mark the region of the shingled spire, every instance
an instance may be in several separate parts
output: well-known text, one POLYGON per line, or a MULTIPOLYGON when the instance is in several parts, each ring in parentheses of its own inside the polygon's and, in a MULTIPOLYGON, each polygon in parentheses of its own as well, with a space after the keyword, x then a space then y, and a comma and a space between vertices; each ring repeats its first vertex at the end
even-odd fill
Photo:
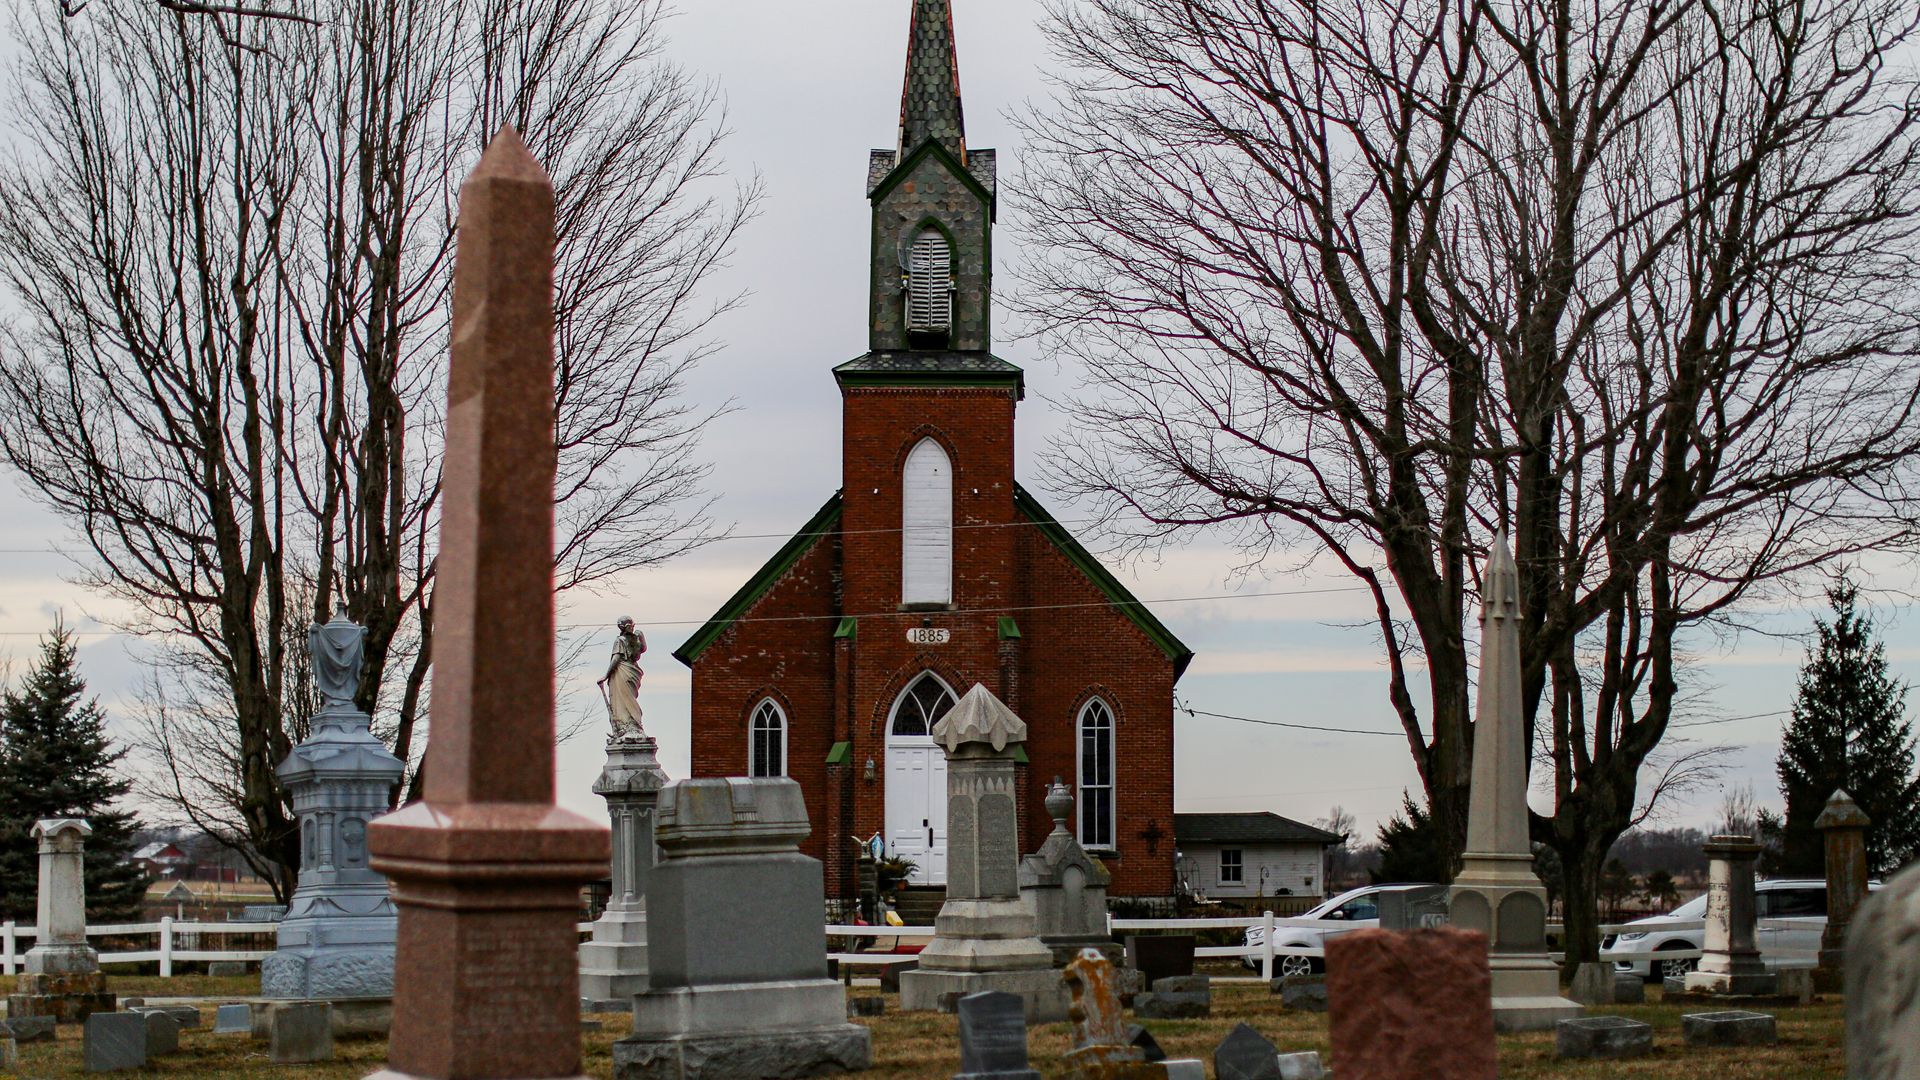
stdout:
POLYGON ((962 162, 966 160, 964 125, 950 0, 914 0, 903 90, 899 154, 902 159, 929 137, 936 139, 962 162))

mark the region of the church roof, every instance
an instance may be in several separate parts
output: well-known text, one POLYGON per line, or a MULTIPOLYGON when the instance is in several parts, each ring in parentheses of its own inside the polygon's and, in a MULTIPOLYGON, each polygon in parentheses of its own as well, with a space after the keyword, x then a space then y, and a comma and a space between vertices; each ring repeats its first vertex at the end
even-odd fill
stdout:
POLYGON ((914 0, 902 97, 899 154, 903 157, 927 139, 935 139, 964 163, 966 156, 963 116, 950 0, 914 0))
POLYGON ((1018 396, 1024 397, 1024 376, 1021 367, 982 351, 914 350, 884 350, 867 353, 834 368, 835 377, 842 385, 883 382, 894 385, 964 385, 1012 383, 1018 396))
POLYGON ((1175 839, 1179 843, 1226 843, 1230 844, 1289 843, 1338 844, 1344 839, 1330 832, 1269 812, 1244 812, 1240 813, 1175 813, 1174 818, 1175 839))
MULTIPOLYGON (((1027 490, 1015 485, 1015 510, 1027 519, 1112 602, 1115 607, 1146 634, 1174 664, 1175 680, 1183 673, 1195 654, 1054 518, 1027 490)), ((819 539, 836 531, 841 511, 841 495, 838 491, 766 563, 672 654, 690 668, 712 642, 763 597, 819 539)))

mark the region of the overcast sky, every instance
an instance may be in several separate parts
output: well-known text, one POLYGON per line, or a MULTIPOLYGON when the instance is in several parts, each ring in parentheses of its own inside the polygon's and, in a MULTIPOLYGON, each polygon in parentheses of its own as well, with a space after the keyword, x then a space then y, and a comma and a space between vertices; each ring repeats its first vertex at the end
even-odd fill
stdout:
MULTIPOLYGON (((829 368, 863 351, 867 250, 866 151, 895 142, 908 0, 695 0, 669 25, 676 61, 719 82, 730 108, 729 159, 737 173, 764 175, 768 199, 715 292, 747 291, 747 301, 717 328, 725 347, 690 383, 691 397, 707 405, 731 399, 736 410, 708 430, 703 452, 712 463, 717 516, 741 534, 656 572, 630 575, 602 595, 571 597, 561 622, 590 638, 583 660, 562 677, 563 716, 599 710, 595 689, 613 618, 630 612, 650 636, 642 705, 669 773, 687 775, 688 671, 668 655, 838 487, 840 402, 829 368)), ((1237 580, 1233 552, 1201 538, 1148 564, 1109 564, 1146 601, 1239 594, 1280 594, 1154 604, 1155 612, 1199 654, 1178 688, 1180 699, 1201 710, 1269 720, 1380 730, 1394 729, 1366 599, 1339 577, 1293 574, 1237 580)), ((1355 814, 1366 837, 1418 781, 1402 738, 1315 734, 1184 714, 1177 719, 1176 806, 1181 811, 1268 810, 1309 821, 1338 803, 1355 814)), ((1725 787, 1751 786, 1763 803, 1779 803, 1773 763, 1787 706, 1812 612, 1787 608, 1753 615, 1766 633, 1698 643, 1694 720, 1755 716, 1697 728, 1688 734, 1735 747, 1725 787)), ((1023 149, 1006 113, 1047 95, 1036 0, 955 0, 969 145, 999 149, 1005 179, 1023 149)), ((19 667, 56 611, 79 623, 100 604, 64 581, 59 558, 24 552, 62 543, 62 527, 8 486, 0 493, 0 653, 19 667)), ((1019 476, 1046 500, 1037 462, 1058 422, 1055 400, 1073 388, 1078 372, 1036 353, 1002 318, 994 351, 1026 368, 1029 387, 1017 424, 1019 476)), ((110 707, 120 708, 139 675, 137 647, 98 632, 83 639, 84 669, 110 707)), ((588 789, 602 761, 597 727, 561 748, 561 801, 596 814, 603 805, 588 789)), ((1890 602, 1879 609, 1897 675, 1920 680, 1920 635, 1912 609, 1890 602)), ((1674 806, 1670 823, 1705 825, 1718 812, 1723 788, 1674 806)), ((1011 289, 1012 221, 1002 207, 997 282, 1011 289)), ((1913 574, 1899 567, 1872 584, 1910 590, 1913 574)), ((1074 509, 1052 496, 1056 514, 1072 520, 1074 509)))

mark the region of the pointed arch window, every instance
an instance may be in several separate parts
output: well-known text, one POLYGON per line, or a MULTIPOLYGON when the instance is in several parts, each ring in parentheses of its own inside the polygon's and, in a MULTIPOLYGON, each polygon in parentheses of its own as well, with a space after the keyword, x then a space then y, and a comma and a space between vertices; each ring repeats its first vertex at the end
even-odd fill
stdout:
POLYGON ((1113 713, 1106 703, 1096 697, 1081 708, 1078 720, 1080 749, 1079 760, 1079 841, 1088 849, 1112 849, 1115 845, 1114 724, 1113 713))
POLYGON ((903 472, 902 597, 903 604, 947 605, 952 603, 953 547, 953 467, 946 451, 937 440, 930 437, 922 439, 908 455, 903 472))
POLYGON ((930 736, 934 725, 957 704, 951 690, 933 673, 925 672, 915 680, 896 702, 890 728, 891 735, 900 736, 930 736))
POLYGON ((787 749, 787 721, 783 710, 771 699, 766 699, 755 709, 750 726, 750 764, 749 775, 753 777, 784 777, 786 773, 787 749))
POLYGON ((940 230, 928 225, 916 235, 909 248, 906 299, 907 331, 912 335, 946 335, 951 329, 954 284, 952 270, 952 248, 949 240, 940 230))

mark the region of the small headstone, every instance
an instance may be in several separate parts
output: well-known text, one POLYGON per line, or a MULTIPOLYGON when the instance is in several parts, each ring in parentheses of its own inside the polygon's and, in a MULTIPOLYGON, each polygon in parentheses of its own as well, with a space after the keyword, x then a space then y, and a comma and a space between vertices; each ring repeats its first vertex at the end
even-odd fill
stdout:
POLYGON ((1167 976, 1154 982, 1150 993, 1138 995, 1134 1003, 1135 1015, 1147 1019, 1180 1019, 1203 1018, 1210 1016, 1210 979, 1204 975, 1167 976))
POLYGON ((0 1019, 0 1037, 10 1037, 22 1044, 40 1041, 54 1041, 57 1022, 55 1017, 49 1016, 23 1016, 0 1019))
POLYGON ((146 1055, 151 1058, 178 1052, 180 1026, 173 1016, 166 1012, 155 1010, 145 1010, 137 1014, 143 1017, 146 1027, 146 1055))
POLYGON ((1644 1056, 1652 1052, 1653 1030, 1650 1024, 1617 1016, 1593 1016, 1560 1020, 1556 1026, 1556 1057, 1564 1059, 1625 1058, 1644 1056))
POLYGON ((144 998, 140 997, 130 997, 123 999, 120 1003, 120 1007, 125 1010, 129 1010, 144 1007, 145 1003, 144 998))
POLYGON ((868 996, 851 997, 848 1000, 848 1016, 853 1017, 879 1017, 885 1014, 886 999, 881 996, 868 996))
POLYGON ((1682 995, 1686 993, 1685 976, 1664 976, 1662 982, 1663 995, 1671 996, 1676 995, 1682 995))
POLYGON ((1775 1017, 1769 1014, 1736 1010, 1683 1014, 1682 1019, 1684 1042, 1690 1046, 1738 1046, 1771 1045, 1778 1041, 1775 1017))
POLYGON ((197 1030, 200 1024, 200 1013, 197 1007, 189 1005, 173 1005, 171 1006, 149 1006, 131 1007, 126 1010, 147 1013, 164 1013, 173 1019, 180 1030, 197 1030))
POLYGON ((1039 1080, 1039 1073, 1031 1069, 1028 1061, 1025 1001, 1019 995, 997 991, 984 991, 963 996, 956 1005, 960 1044, 960 1071, 956 1080, 1039 1080))
POLYGON ((247 1034, 251 1032, 252 1022, 252 1008, 246 1004, 220 1005, 216 1010, 214 1034, 247 1034))
POLYGON ((1166 1080, 1208 1080, 1205 1064, 1198 1059, 1172 1059, 1159 1063, 1163 1069, 1166 1080))
POLYGON ((1327 1012, 1328 1006, 1326 975, 1317 974, 1288 976, 1274 980, 1271 989, 1281 995, 1282 1005, 1289 1010, 1309 1012, 1327 1012))
POLYGON ((83 1023, 83 1063, 85 1072, 117 1071, 143 1068, 147 1062, 147 1020, 140 1014, 122 1012, 90 1014, 83 1023))
POLYGON ((1327 1080, 1328 1074, 1318 1053, 1314 1051, 1278 1054, 1277 1058, 1280 1080, 1327 1080))
POLYGON ((1149 1063, 1165 1061, 1167 1056, 1152 1034, 1145 1028, 1136 1024, 1130 1024, 1127 1028, 1130 1044, 1142 1052, 1144 1060, 1149 1063))
POLYGON ((580 1022, 580 1030, 583 1032, 597 1032, 604 1029, 604 1022, 596 1018, 582 1018, 580 1022))
POLYGON ((1777 991, 1780 996, 1793 998, 1799 1004, 1810 1004, 1815 994, 1815 970, 1806 968, 1777 970, 1777 991))
POLYGON ((1126 959, 1129 966, 1139 971, 1145 985, 1150 987, 1159 980, 1168 977, 1193 974, 1195 938, 1190 935, 1136 935, 1126 938, 1126 959))
POLYGON ((327 1061, 333 1057, 333 1038, 331 1008, 327 1003, 276 1003, 270 1011, 268 1017, 270 1060, 276 1064, 295 1064, 327 1061))
POLYGON ((1327 962, 1332 1052, 1341 1080, 1401 1080, 1413 1076, 1443 1076, 1451 1080, 1495 1080, 1497 1067, 1491 971, 1485 934, 1448 927, 1406 932, 1359 930, 1327 940, 1327 962))
POLYGON ((1393 889, 1375 894, 1380 929, 1397 930, 1429 929, 1448 924, 1448 886, 1434 885, 1421 888, 1393 889))
POLYGON ((248 974, 248 964, 243 961, 214 961, 209 963, 208 974, 211 978, 243 977, 248 974))
POLYGON ((1645 1002, 1645 981, 1638 975, 1627 974, 1616 976, 1614 984, 1613 1004, 1640 1004, 1645 1002))
POLYGON ((1239 1023, 1232 1029, 1213 1054, 1214 1072, 1217 1080, 1280 1080, 1281 1075, 1276 1047, 1246 1023, 1239 1023))
POLYGON ((10 1037, 0 1037, 0 1069, 17 1069, 19 1064, 19 1054, 16 1041, 10 1037))
POLYGON ((1614 1003, 1615 972, 1611 963, 1596 962, 1578 964, 1568 992, 1571 999, 1584 1005, 1609 1005, 1614 1003))

